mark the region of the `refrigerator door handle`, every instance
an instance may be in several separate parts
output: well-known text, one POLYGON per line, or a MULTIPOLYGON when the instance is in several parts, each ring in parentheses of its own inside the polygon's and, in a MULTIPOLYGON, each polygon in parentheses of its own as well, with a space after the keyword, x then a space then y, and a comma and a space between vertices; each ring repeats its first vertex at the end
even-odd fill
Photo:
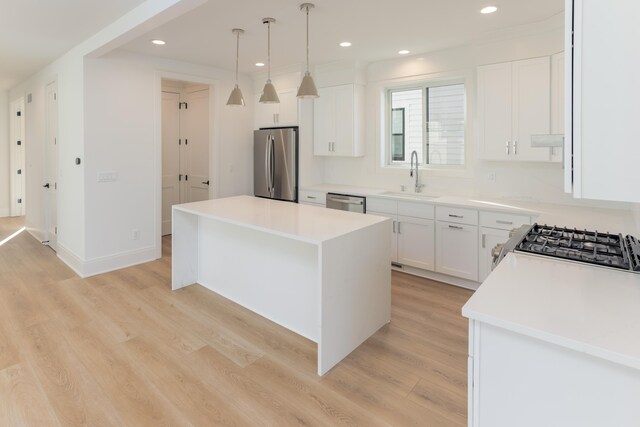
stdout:
POLYGON ((272 135, 271 140, 271 151, 270 156, 271 154, 270 163, 271 161, 270 171, 271 177, 270 175, 271 191, 272 198, 275 194, 275 143, 275 139, 272 135))
POLYGON ((270 194, 270 170, 269 172, 270 164, 270 136, 267 136, 267 141, 265 145, 265 180, 267 188, 267 190, 270 194))

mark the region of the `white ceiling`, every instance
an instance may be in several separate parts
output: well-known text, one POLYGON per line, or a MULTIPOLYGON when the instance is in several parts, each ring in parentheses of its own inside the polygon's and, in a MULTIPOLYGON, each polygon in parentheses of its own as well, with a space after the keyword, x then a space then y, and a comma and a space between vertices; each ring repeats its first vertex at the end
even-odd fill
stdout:
MULTIPOLYGON (((470 43, 483 36, 511 27, 545 20, 564 10, 564 0, 406 0, 381 1, 360 0, 317 0, 310 16, 311 34, 311 62, 317 64, 341 60, 373 61, 397 57, 399 49, 407 49, 414 53, 422 53, 470 43), (497 4, 499 11, 490 15, 481 15, 478 10, 489 4, 497 4), (337 43, 349 40, 353 45, 349 48, 340 48, 337 43)), ((300 0, 246 0, 224 1, 211 1, 129 43, 122 48, 134 52, 231 69, 235 66, 235 36, 230 32, 233 27, 243 28, 247 32, 241 37, 240 72, 258 72, 254 64, 259 61, 266 62, 266 26, 261 23, 263 17, 276 17, 277 23, 272 26, 272 66, 276 68, 302 63, 305 57, 304 14, 299 9, 300 0), (163 39, 168 43, 163 46, 152 45, 150 39, 163 39)))
POLYGON ((143 2, 145 0, 0 0, 0 90, 6 90, 33 74, 75 46, 91 36, 143 2))

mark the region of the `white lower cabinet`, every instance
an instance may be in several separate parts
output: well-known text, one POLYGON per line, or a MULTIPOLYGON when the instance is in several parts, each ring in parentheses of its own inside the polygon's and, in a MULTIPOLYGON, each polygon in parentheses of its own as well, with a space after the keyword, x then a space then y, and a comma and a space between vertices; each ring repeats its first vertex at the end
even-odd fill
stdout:
POLYGON ((397 229, 398 225, 397 220, 397 216, 394 214, 379 212, 372 211, 368 211, 367 214, 375 215, 388 218, 393 221, 393 226, 391 236, 391 261, 397 264, 398 260, 398 240, 397 229))
POLYGON ((483 282, 491 272, 491 268, 493 260, 492 251, 495 246, 506 242, 509 238, 509 231, 507 230, 496 229, 481 227, 480 230, 479 266, 479 276, 478 281, 483 282))
POLYGON ((435 221, 427 219, 399 216, 396 224, 397 240, 397 258, 399 263, 410 266, 427 270, 434 270, 435 266, 435 221))
POLYGON ((435 270, 436 272, 453 276, 473 281, 478 281, 478 227, 469 225, 440 221, 436 221, 436 241, 435 245, 436 249, 435 270))

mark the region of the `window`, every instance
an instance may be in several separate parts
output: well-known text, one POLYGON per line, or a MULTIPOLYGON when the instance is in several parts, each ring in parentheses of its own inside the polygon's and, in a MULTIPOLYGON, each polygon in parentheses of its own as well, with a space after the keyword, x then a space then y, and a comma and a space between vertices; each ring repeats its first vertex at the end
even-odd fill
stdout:
POLYGON ((438 165, 464 165, 465 157, 465 101, 464 84, 449 84, 438 86, 427 86, 405 89, 393 89, 389 90, 390 113, 389 164, 400 164, 409 163, 412 151, 416 151, 421 164, 438 165))

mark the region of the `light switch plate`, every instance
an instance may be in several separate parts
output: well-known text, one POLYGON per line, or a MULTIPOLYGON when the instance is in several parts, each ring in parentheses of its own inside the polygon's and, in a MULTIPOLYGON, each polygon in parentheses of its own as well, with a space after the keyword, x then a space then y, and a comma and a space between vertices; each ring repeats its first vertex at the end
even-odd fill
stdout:
POLYGON ((114 171, 107 171, 103 172, 99 172, 97 176, 97 181, 100 182, 112 182, 117 181, 118 177, 118 173, 114 171))

